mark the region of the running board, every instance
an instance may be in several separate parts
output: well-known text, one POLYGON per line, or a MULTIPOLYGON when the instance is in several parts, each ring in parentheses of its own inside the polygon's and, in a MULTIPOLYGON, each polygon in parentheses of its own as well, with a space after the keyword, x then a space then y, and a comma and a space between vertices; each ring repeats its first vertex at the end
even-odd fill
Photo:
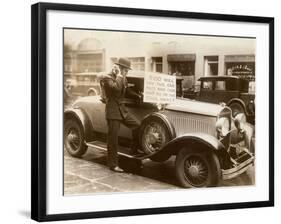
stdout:
MULTIPOLYGON (((130 148, 119 146, 118 147, 118 155, 123 156, 129 158, 141 160, 145 159, 149 157, 151 156, 144 153, 139 153, 135 155, 131 153, 130 152, 130 148)), ((105 142, 97 141, 94 141, 90 142, 86 142, 86 144, 88 147, 92 147, 103 151, 107 151, 107 144, 105 142)))

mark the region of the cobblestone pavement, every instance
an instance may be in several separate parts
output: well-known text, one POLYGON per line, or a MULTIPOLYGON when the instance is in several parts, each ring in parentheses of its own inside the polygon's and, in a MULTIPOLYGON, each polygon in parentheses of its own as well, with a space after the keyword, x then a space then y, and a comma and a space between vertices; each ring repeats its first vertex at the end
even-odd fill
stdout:
MULTIPOLYGON (((137 192, 144 191, 176 189, 179 188, 174 172, 174 157, 163 163, 158 163, 147 160, 143 161, 144 167, 143 169, 138 169, 138 165, 136 161, 123 158, 120 159, 120 166, 127 171, 124 173, 116 173, 108 169, 106 165, 106 153, 93 148, 89 148, 86 154, 80 159, 71 157, 65 150, 64 157, 64 190, 65 195, 76 195, 97 193, 110 192, 137 192)), ((254 166, 245 173, 236 178, 222 182, 220 186, 251 185, 255 183, 254 170, 254 166)))

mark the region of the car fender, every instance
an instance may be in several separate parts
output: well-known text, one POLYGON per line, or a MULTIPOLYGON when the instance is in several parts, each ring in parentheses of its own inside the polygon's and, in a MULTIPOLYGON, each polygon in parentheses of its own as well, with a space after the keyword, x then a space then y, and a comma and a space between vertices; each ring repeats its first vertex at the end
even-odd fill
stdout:
POLYGON ((97 89, 92 87, 88 89, 87 94, 88 96, 90 92, 93 91, 95 94, 96 95, 100 94, 99 93, 97 89))
POLYGON ((85 141, 90 141, 92 138, 93 132, 93 128, 88 116, 87 115, 82 109, 78 108, 71 108, 64 111, 64 122, 68 119, 75 119, 80 124, 83 129, 85 138, 85 141))
POLYGON ((247 114, 246 106, 243 100, 242 100, 238 98, 234 98, 230 100, 227 104, 227 106, 229 106, 233 103, 236 102, 234 103, 238 103, 242 105, 244 109, 244 110, 247 114))
POLYGON ((197 148, 209 150, 215 152, 224 149, 224 145, 216 138, 215 137, 208 134, 202 133, 189 133, 177 137, 172 140, 162 147, 162 149, 152 155, 151 158, 155 157, 159 158, 163 157, 164 158, 168 157, 172 155, 176 155, 182 148, 186 148, 187 149, 192 147, 193 148, 197 148))
POLYGON ((254 125, 251 124, 247 122, 244 125, 244 129, 243 127, 245 134, 245 142, 246 146, 251 153, 255 153, 255 129, 254 125))
POLYGON ((169 133, 171 139, 175 138, 176 136, 175 128, 174 127, 169 120, 167 116, 160 112, 155 112, 151 113, 145 116, 143 120, 142 119, 142 124, 141 126, 143 126, 143 124, 149 121, 150 120, 156 119, 160 119, 163 122, 167 129, 169 133))

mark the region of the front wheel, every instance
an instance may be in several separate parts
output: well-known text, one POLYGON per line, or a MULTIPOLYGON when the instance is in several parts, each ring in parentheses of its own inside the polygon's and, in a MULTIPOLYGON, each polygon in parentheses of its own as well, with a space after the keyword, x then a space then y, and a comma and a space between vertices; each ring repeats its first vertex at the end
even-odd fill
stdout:
POLYGON ((65 122, 64 129, 64 144, 67 151, 71 156, 76 157, 80 157, 84 155, 87 150, 87 146, 84 141, 84 132, 81 126, 77 120, 73 119, 69 119, 65 122))
POLYGON ((192 149, 187 149, 183 148, 178 154, 176 158, 176 175, 181 186, 185 188, 194 187, 204 187, 217 186, 219 183, 221 177, 221 173, 220 166, 217 156, 213 153, 206 150, 192 149))
MULTIPOLYGON (((141 125, 140 130, 141 135, 140 138, 140 143, 143 151, 148 155, 158 152, 170 139, 170 137, 167 128, 163 122, 163 121, 158 118, 154 118, 156 119, 150 119, 146 121, 141 125)), ((154 159, 157 160, 157 158, 154 159)))

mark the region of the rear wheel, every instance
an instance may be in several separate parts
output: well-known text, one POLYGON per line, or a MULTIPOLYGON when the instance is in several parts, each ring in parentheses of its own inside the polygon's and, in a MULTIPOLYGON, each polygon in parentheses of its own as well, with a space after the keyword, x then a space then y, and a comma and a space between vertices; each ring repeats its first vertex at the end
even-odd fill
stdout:
POLYGON ((71 156, 76 157, 80 157, 84 155, 87 150, 87 146, 84 141, 84 133, 83 129, 78 121, 74 119, 67 119, 64 125, 64 144, 67 151, 71 156))
POLYGON ((213 153, 206 150, 191 149, 187 149, 183 148, 178 154, 176 158, 176 175, 181 186, 186 188, 191 187, 202 187, 217 186, 219 183, 221 175, 220 165, 217 156, 213 153))

